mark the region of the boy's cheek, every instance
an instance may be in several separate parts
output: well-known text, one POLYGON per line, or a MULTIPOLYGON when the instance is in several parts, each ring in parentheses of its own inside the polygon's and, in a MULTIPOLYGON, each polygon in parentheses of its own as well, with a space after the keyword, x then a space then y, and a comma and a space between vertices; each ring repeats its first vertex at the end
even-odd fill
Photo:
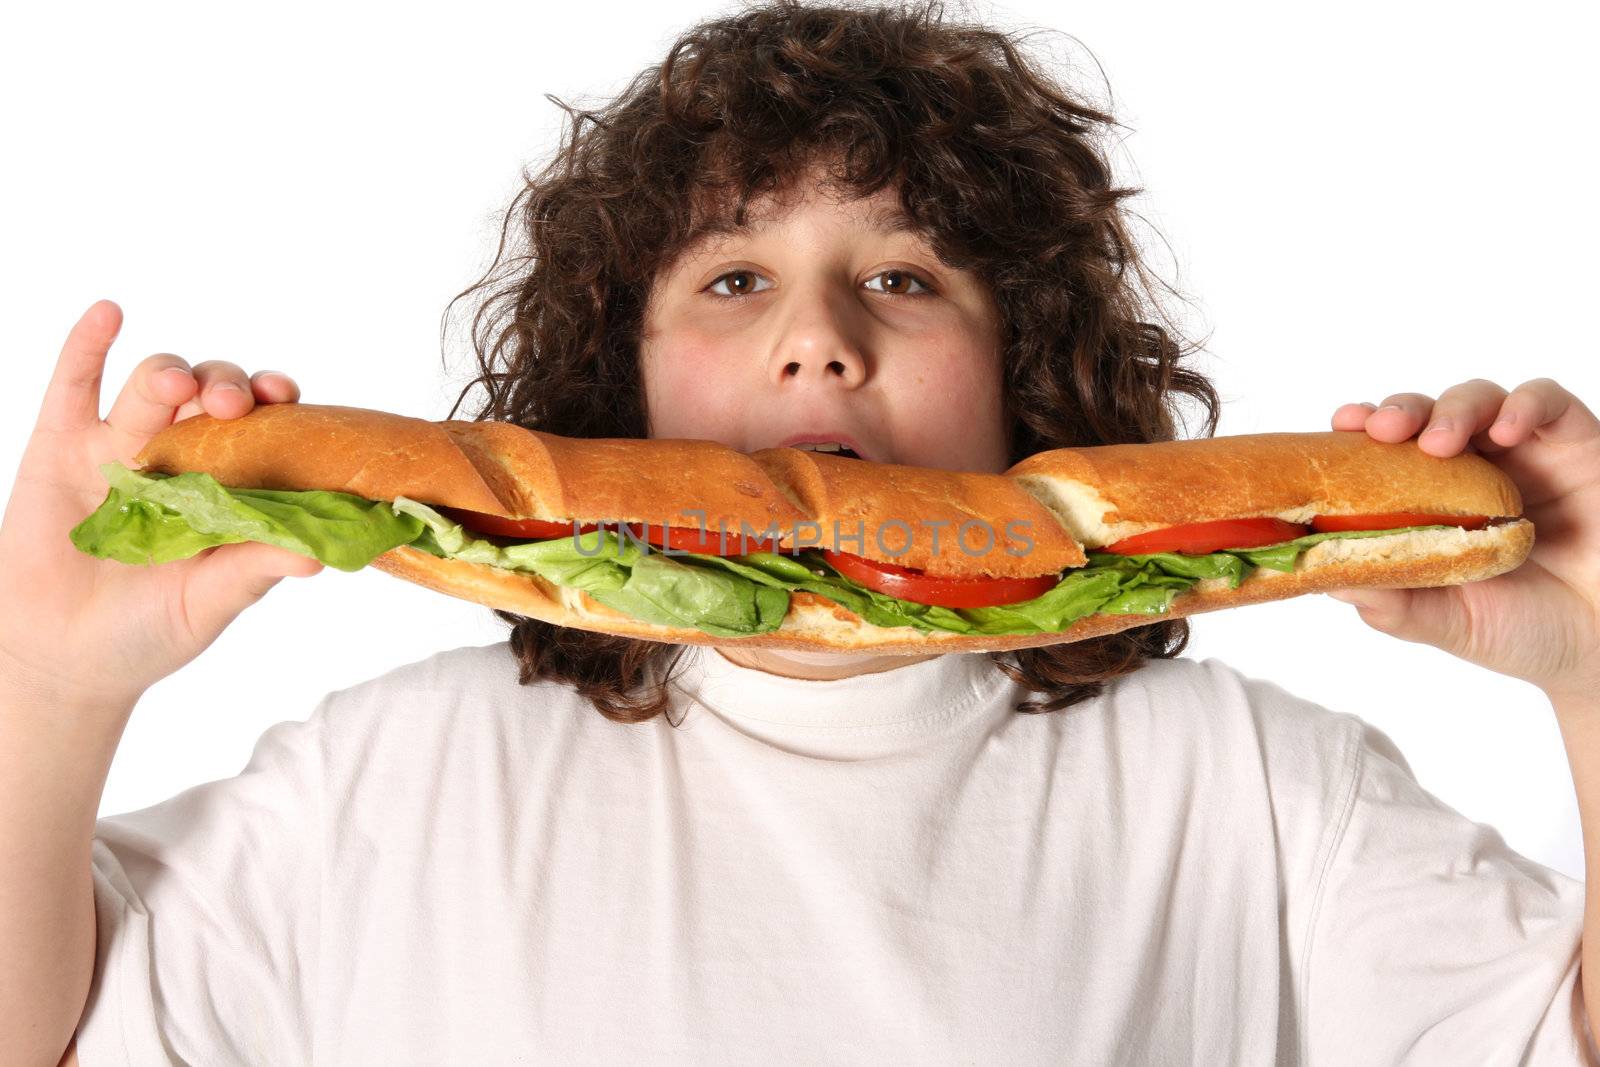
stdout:
POLYGON ((931 345, 897 354, 895 359, 883 361, 884 372, 892 379, 893 391, 904 406, 927 410, 931 415, 981 417, 999 409, 1002 390, 1002 369, 998 357, 985 351, 957 346, 945 347, 931 345))
POLYGON ((988 427, 968 419, 937 422, 922 422, 906 428, 894 435, 893 446, 898 463, 944 470, 992 473, 999 473, 1008 466, 1003 440, 988 427))
POLYGON ((646 401, 650 417, 650 435, 659 438, 694 438, 725 440, 734 425, 732 415, 744 408, 739 396, 744 388, 713 351, 691 345, 653 350, 640 360, 646 401))
POLYGON ((899 462, 950 470, 999 472, 1008 466, 999 366, 972 354, 947 353, 943 358, 934 357, 917 366, 909 366, 893 385, 893 448, 899 462))

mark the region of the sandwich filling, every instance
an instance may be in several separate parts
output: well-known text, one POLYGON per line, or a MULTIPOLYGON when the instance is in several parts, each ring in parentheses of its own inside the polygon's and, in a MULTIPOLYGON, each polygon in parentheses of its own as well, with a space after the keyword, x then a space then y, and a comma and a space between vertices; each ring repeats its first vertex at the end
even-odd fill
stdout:
POLYGON ((541 577, 647 623, 698 629, 716 637, 739 637, 771 632, 782 626, 793 591, 808 591, 838 603, 873 625, 972 635, 1001 635, 1058 632, 1095 613, 1155 615, 1167 613, 1174 598, 1202 579, 1224 579, 1235 589, 1256 567, 1291 573, 1301 552, 1326 539, 1387 536, 1460 524, 1430 524, 1378 529, 1326 529, 1274 543, 1193 553, 1088 551, 1088 562, 1019 591, 1026 598, 1010 603, 962 607, 923 603, 893 595, 836 553, 808 548, 790 556, 763 549, 740 555, 654 550, 604 527, 537 539, 522 540, 470 530, 438 508, 402 497, 381 502, 341 492, 227 488, 202 472, 167 475, 134 471, 112 462, 101 468, 111 486, 104 503, 71 531, 71 540, 82 552, 131 564, 153 564, 188 558, 210 547, 250 540, 274 544, 347 572, 359 570, 401 544, 437 556, 541 577))

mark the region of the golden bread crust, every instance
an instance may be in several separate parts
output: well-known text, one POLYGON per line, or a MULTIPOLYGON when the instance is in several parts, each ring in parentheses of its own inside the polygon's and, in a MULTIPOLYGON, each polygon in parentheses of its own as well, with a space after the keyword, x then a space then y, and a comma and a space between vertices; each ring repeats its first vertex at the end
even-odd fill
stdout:
POLYGON ((239 419, 217 419, 204 414, 181 420, 157 434, 135 458, 144 468, 168 474, 201 471, 229 487, 348 492, 373 499, 391 499, 400 494, 431 503, 500 515, 511 515, 499 495, 455 444, 443 424, 360 408, 295 403, 260 405, 239 419))
POLYGON ((518 517, 567 520, 638 522, 700 528, 702 512, 707 533, 716 536, 720 522, 730 535, 739 533, 741 521, 760 531, 775 523, 785 533, 806 518, 748 455, 714 441, 683 439, 569 438, 504 423, 452 421, 441 424, 454 444, 496 488, 518 517))
POLYGON ((862 461, 788 448, 768 448, 751 453, 749 457, 792 494, 803 511, 821 527, 820 545, 835 547, 835 529, 846 536, 862 535, 860 541, 841 545, 842 549, 880 562, 919 569, 935 577, 1031 577, 1085 564, 1087 557, 1054 515, 1013 480, 998 474, 951 471, 862 461), (882 530, 875 528, 874 518, 887 517, 882 530))
POLYGON ((1151 523, 1167 526, 1215 519, 1272 515, 1305 507, 1312 512, 1334 514, 1409 512, 1505 517, 1521 515, 1521 498, 1511 477, 1474 452, 1439 458, 1423 452, 1414 439, 1397 443, 1378 442, 1363 431, 1326 431, 1305 433, 1270 433, 1131 445, 1113 445, 1051 450, 1026 458, 1005 472, 1010 476, 1060 480, 1094 487, 1109 508, 1098 520, 1107 523, 1151 523))

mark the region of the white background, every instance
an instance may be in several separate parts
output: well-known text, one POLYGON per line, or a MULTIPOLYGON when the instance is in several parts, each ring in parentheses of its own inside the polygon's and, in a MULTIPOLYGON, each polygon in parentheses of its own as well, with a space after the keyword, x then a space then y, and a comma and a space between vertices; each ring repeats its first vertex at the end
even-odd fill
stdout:
MULTIPOLYGON (((561 115, 543 94, 594 104, 662 54, 678 29, 727 5, 627 1, 601 5, 457 4, 425 11, 390 5, 31 5, 13 12, 0 51, 0 126, 7 162, 0 174, 0 344, 7 388, 0 390, 0 492, 8 488, 52 363, 69 326, 98 297, 117 299, 127 318, 107 370, 103 410, 138 359, 159 351, 292 372, 306 398, 442 419, 466 375, 459 323, 441 359, 441 312, 490 260, 502 209, 553 145, 561 115)), ((1049 28, 1034 44, 1070 66, 1066 77, 1104 102, 1103 70, 1125 133, 1114 157, 1124 179, 1148 190, 1133 204, 1171 245, 1147 234, 1157 269, 1192 297, 1191 331, 1213 331, 1201 361, 1228 401, 1219 433, 1325 429, 1337 405, 1484 376, 1507 386, 1549 375, 1600 408, 1591 323, 1600 219, 1592 197, 1595 11, 1584 4, 1498 8, 1360 6, 1018 3, 980 9, 998 25, 1049 28)), ((1361 714, 1396 739, 1424 785, 1457 809, 1499 828, 1517 850, 1579 878, 1584 873, 1570 776, 1548 704, 1535 688, 1368 629, 1352 607, 1320 596, 1199 617, 1188 656, 1216 656, 1328 707, 1361 714)), ((261 731, 279 719, 305 717, 320 696, 441 649, 498 640, 505 628, 484 610, 372 572, 284 582, 194 663, 152 689, 136 710, 106 785, 102 814, 145 806, 197 782, 237 774, 261 731)))

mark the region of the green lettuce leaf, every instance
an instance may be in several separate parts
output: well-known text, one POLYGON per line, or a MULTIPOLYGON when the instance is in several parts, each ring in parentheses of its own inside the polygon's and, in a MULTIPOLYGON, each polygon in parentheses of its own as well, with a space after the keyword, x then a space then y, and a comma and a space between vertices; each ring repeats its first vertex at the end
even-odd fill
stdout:
POLYGON ((208 475, 196 472, 170 476, 135 472, 114 461, 100 468, 111 487, 104 502, 69 533, 73 544, 85 553, 130 564, 157 564, 187 558, 207 548, 246 541, 265 542, 314 558, 341 571, 359 571, 378 555, 415 539, 423 527, 417 519, 396 513, 387 503, 332 491, 286 491, 224 488, 208 475))
POLYGON ((738 637, 777 630, 788 611, 789 592, 776 583, 754 582, 733 568, 693 566, 679 557, 641 551, 636 542, 605 529, 553 540, 502 545, 471 536, 465 529, 424 504, 400 496, 392 503, 396 512, 415 517, 426 526, 430 542, 416 546, 443 556, 538 575, 556 584, 582 590, 602 604, 646 622, 696 628, 716 636, 738 637))

